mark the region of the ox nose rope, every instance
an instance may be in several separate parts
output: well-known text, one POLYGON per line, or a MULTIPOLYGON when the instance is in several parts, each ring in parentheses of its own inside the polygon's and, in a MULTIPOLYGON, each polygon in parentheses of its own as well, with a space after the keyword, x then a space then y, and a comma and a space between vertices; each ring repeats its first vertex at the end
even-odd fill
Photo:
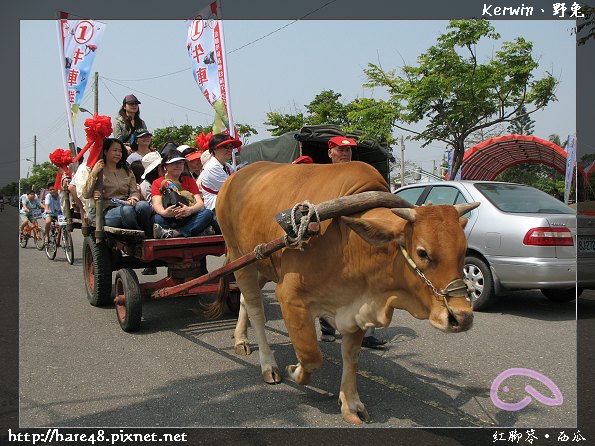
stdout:
POLYGON ((468 297, 473 290, 473 285, 468 279, 456 279, 452 281, 443 289, 439 291, 417 266, 413 260, 402 245, 399 245, 401 251, 406 261, 417 274, 421 277, 424 282, 431 290, 436 297, 442 299, 446 308, 450 315, 454 318, 455 316, 453 311, 448 304, 447 297, 465 296, 469 299, 468 297))

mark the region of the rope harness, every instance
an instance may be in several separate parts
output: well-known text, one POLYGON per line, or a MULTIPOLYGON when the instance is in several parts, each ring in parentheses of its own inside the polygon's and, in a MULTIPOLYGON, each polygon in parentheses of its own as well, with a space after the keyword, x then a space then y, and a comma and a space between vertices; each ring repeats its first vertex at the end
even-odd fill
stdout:
POLYGON ((442 299, 447 310, 452 317, 455 317, 454 313, 448 304, 447 297, 460 297, 465 296, 469 302, 470 300, 470 295, 474 289, 472 283, 467 279, 456 279, 452 281, 443 289, 439 291, 417 266, 411 258, 403 246, 399 245, 401 251, 406 261, 411 267, 420 277, 438 299, 442 299))
MULTIPOLYGON (((303 243, 310 235, 307 234, 309 224, 312 222, 313 216, 316 222, 319 226, 321 220, 315 205, 314 205, 306 199, 303 203, 299 203, 293 206, 291 210, 291 224, 293 233, 297 235, 295 237, 285 234, 283 239, 286 247, 292 249, 298 249, 303 251, 303 243)), ((263 243, 258 245, 254 249, 254 254, 257 260, 262 260, 269 257, 262 252, 266 244, 263 243)))

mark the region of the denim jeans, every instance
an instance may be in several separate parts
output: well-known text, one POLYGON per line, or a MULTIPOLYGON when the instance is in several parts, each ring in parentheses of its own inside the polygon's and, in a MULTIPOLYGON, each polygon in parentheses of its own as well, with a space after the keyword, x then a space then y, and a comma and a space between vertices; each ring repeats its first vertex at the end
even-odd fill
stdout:
POLYGON ((129 229, 143 230, 147 236, 152 238, 153 236, 151 217, 152 209, 150 205, 147 201, 138 201, 134 207, 129 205, 118 206, 110 208, 104 213, 104 219, 105 225, 115 227, 129 229))
MULTIPOLYGON (((204 208, 193 215, 191 219, 186 224, 176 229, 185 237, 196 236, 212 223, 214 214, 211 210, 204 208)), ((158 214, 154 214, 154 222, 167 229, 172 227, 171 226, 167 219, 158 214)))

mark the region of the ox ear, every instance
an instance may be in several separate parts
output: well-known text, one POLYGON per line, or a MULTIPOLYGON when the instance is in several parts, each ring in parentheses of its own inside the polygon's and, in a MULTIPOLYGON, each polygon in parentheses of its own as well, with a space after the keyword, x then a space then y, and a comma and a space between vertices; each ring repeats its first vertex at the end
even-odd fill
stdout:
POLYGON ((410 223, 414 223, 416 218, 416 212, 414 209, 408 208, 392 208, 391 211, 398 216, 410 222, 410 223))
POLYGON ((465 228, 467 223, 468 223, 468 219, 464 217, 459 217, 459 222, 461 226, 463 229, 465 228))
POLYGON ((357 233, 360 237, 373 246, 379 246, 387 244, 396 240, 398 241, 402 238, 401 233, 389 228, 384 224, 385 220, 375 219, 355 218, 342 216, 341 219, 347 226, 357 233))

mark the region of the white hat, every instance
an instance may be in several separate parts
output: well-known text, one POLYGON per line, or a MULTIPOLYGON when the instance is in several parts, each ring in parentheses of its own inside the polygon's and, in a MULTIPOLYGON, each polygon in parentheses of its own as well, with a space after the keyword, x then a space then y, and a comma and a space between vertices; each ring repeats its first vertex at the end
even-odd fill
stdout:
POLYGON ((185 145, 181 145, 177 147, 177 150, 182 153, 183 153, 183 151, 189 148, 191 148, 189 147, 191 146, 183 144, 185 145))
POLYGON ((142 179, 145 179, 145 176, 161 164, 162 159, 160 154, 156 150, 143 156, 141 161, 144 168, 144 172, 141 176, 142 179))
POLYGON ((187 161, 185 157, 179 156, 181 157, 175 157, 168 159, 165 162, 164 160, 164 164, 169 164, 174 163, 178 161, 187 161))

